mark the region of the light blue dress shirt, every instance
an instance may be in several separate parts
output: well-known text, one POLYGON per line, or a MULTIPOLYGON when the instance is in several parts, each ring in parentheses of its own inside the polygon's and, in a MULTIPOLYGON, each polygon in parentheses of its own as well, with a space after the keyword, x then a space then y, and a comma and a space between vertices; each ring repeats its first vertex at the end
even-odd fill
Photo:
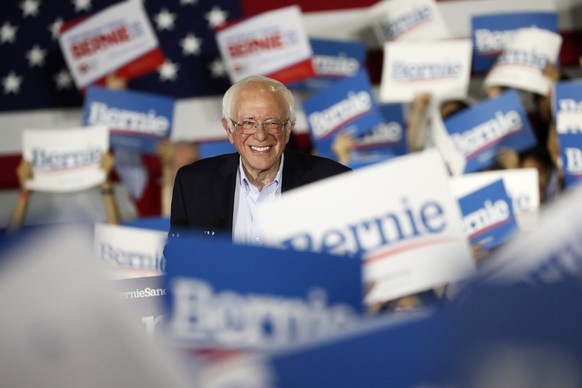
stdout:
POLYGON ((236 183, 233 220, 233 241, 244 244, 255 245, 262 245, 263 241, 263 234, 258 221, 255 216, 255 210, 259 204, 272 201, 280 197, 281 193, 282 172, 284 161, 284 154, 281 161, 275 180, 265 186, 260 192, 256 186, 250 183, 242 165, 242 159, 239 163, 239 167, 237 175, 236 183))

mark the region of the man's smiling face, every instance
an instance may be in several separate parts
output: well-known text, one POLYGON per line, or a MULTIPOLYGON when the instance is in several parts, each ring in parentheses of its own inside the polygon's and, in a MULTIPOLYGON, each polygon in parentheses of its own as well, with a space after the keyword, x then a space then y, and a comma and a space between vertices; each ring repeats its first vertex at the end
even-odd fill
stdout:
POLYGON ((290 114, 288 105, 284 99, 264 84, 256 83, 249 83, 242 88, 233 99, 230 119, 236 122, 251 120, 258 122, 256 132, 250 135, 241 133, 240 129, 223 117, 222 124, 226 131, 230 142, 234 145, 241 157, 246 172, 256 179, 260 176, 270 176, 275 177, 279 167, 280 160, 290 136, 291 125, 287 124, 281 132, 274 134, 267 133, 262 125, 265 120, 277 120, 281 122, 287 122, 290 114))

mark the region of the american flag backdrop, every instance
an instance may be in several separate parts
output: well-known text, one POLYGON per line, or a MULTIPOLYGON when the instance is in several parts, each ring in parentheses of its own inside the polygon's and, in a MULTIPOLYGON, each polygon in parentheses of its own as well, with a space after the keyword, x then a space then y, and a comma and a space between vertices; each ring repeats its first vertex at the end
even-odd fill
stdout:
MULTIPOLYGON (((63 23, 91 15, 121 0, 15 0, 4 3, 0 23, 0 88, 0 111, 9 111, 82 106, 82 99, 68 71, 58 43, 59 30, 63 23)), ((143 4, 159 40, 166 62, 157 71, 128 82, 129 89, 156 93, 176 98, 182 98, 222 94, 230 84, 221 61, 214 36, 214 28, 232 20, 295 3, 291 1, 183 0, 144 0, 143 4)), ((305 12, 324 9, 327 2, 316 2, 302 1, 300 5, 305 12)), ((335 8, 371 5, 375 0, 334 2, 335 8)))

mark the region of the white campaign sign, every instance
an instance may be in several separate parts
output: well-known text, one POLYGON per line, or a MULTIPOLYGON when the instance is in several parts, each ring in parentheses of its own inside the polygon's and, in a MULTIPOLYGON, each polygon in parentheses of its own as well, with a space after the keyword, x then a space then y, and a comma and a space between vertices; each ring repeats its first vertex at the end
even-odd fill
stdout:
POLYGON ((257 217, 263 229, 266 243, 273 246, 351 256, 361 256, 363 260, 365 281, 374 285, 373 290, 367 295, 366 302, 386 301, 461 279, 471 274, 474 268, 471 252, 462 228, 460 207, 450 189, 446 168, 438 152, 434 149, 395 158, 334 177, 285 193, 280 200, 259 206, 257 217), (297 213, 297 209, 303 209, 300 217, 297 213))
POLYGON ((543 75, 543 71, 547 63, 556 63, 562 42, 561 36, 553 32, 531 27, 516 30, 509 42, 484 80, 484 87, 501 86, 525 90, 547 96, 552 85, 551 80, 543 75))
POLYGON ((66 61, 78 88, 80 89, 85 87, 122 66, 158 47, 158 40, 140 1, 132 0, 127 0, 111 6, 65 31, 60 35, 59 42, 66 61))
POLYGON ((440 99, 461 99, 467 97, 470 76, 472 44, 468 38, 455 40, 426 42, 387 42, 384 46, 384 59, 379 100, 384 103, 405 102, 411 102, 417 94, 427 92, 440 99))
POLYGON ((442 39, 447 39, 452 37, 437 4, 435 0, 391 0, 389 1, 381 1, 370 9, 374 29, 379 42, 383 43, 387 41, 430 41, 442 39))
POLYGON ((296 6, 290 6, 261 14, 242 21, 232 26, 216 32, 218 46, 232 82, 235 82, 247 76, 256 74, 267 75, 284 69, 300 62, 311 59, 312 53, 311 46, 303 25, 303 20, 300 8, 296 6))
POLYGON ((163 275, 165 267, 165 260, 163 252, 167 239, 167 232, 119 225, 96 223, 94 234, 94 253, 97 260, 103 262, 115 278, 128 278, 163 275))
POLYGON ((63 129, 24 129, 23 134, 23 158, 32 164, 33 172, 33 178, 25 183, 30 190, 54 192, 63 192, 78 191, 90 188, 103 183, 105 179, 105 173, 100 167, 101 156, 109 150, 109 129, 103 126, 63 129))
POLYGON ((478 172, 456 176, 451 178, 451 187, 457 198, 461 198, 466 195, 490 184, 497 180, 502 179, 506 190, 512 201, 513 210, 520 229, 522 231, 530 231, 536 228, 538 224, 539 209, 540 205, 538 178, 538 173, 536 169, 532 168, 524 168, 522 169, 510 169, 491 171, 478 172))

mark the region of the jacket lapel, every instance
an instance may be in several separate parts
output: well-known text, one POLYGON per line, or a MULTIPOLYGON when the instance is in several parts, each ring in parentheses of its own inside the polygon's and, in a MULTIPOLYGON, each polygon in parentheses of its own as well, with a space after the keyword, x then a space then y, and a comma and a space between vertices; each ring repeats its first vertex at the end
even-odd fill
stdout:
POLYGON ((224 224, 219 226, 221 226, 228 230, 232 230, 233 215, 235 191, 236 178, 239 159, 238 153, 233 153, 219 169, 219 175, 213 183, 213 191, 216 207, 217 216, 219 219, 217 222, 224 224))

